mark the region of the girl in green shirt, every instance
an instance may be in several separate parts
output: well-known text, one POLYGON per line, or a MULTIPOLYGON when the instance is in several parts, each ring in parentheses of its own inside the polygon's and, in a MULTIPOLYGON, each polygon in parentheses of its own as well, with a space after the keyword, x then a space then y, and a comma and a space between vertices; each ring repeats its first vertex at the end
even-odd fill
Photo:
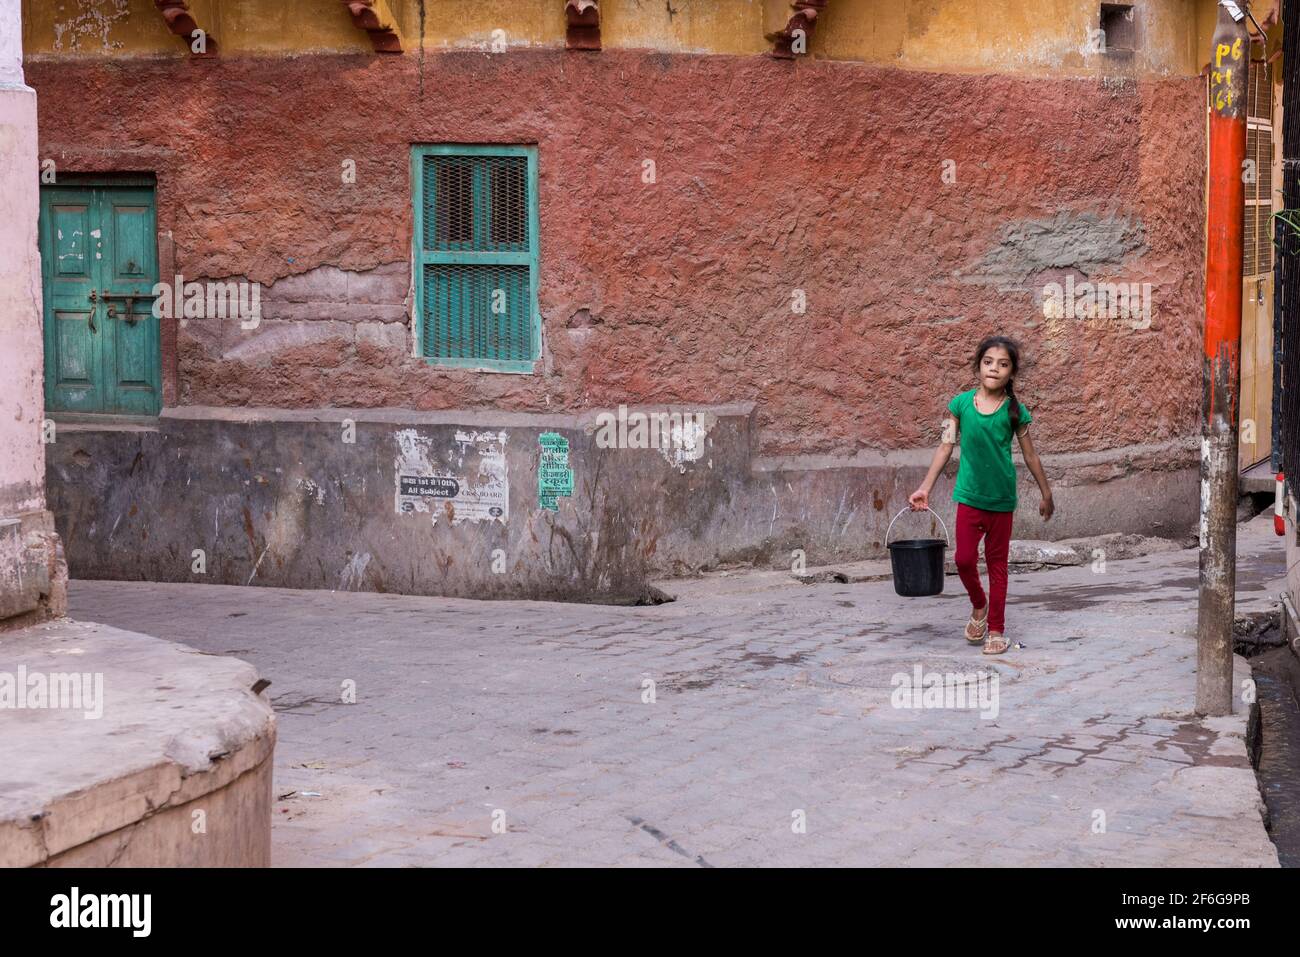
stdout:
POLYGON ((957 504, 955 563, 974 608, 964 634, 971 644, 983 643, 984 654, 999 654, 1008 649, 1004 619, 1008 574, 1007 562, 1013 514, 1017 504, 1016 473, 1011 454, 1011 436, 1018 436, 1024 459, 1041 492, 1040 514, 1048 521, 1055 510, 1051 490, 1027 430, 1032 419, 1029 409, 1015 398, 1014 379, 1020 363, 1019 346, 1004 336, 992 336, 979 343, 973 364, 978 386, 951 399, 941 441, 923 483, 908 499, 915 510, 929 508, 928 496, 959 440, 961 449, 956 483, 952 497, 957 504), (986 599, 978 571, 978 546, 982 537, 985 542, 985 560, 989 575, 989 593, 986 599))

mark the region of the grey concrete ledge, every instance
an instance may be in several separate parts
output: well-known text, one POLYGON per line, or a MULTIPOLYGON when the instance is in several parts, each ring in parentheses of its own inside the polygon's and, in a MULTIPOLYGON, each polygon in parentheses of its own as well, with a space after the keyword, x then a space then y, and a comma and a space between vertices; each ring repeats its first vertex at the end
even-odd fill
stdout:
MULTIPOLYGON (((548 428, 582 430, 594 427, 597 416, 606 412, 617 412, 618 404, 574 413, 538 413, 508 412, 489 409, 465 409, 422 411, 403 408, 346 408, 288 409, 269 407, 234 407, 182 406, 163 409, 158 420, 211 421, 243 423, 272 422, 310 423, 315 422, 339 423, 348 420, 358 423, 414 425, 466 425, 513 428, 548 428)), ((625 406, 629 412, 708 413, 718 417, 748 417, 755 407, 752 403, 717 405, 691 405, 625 406)))
MULTIPOLYGON (((1097 466, 1128 466, 1172 469, 1195 465, 1199 460, 1199 436, 1186 436, 1164 442, 1124 446, 1103 450, 1067 453, 1039 453, 1044 465, 1050 468, 1068 470, 1097 466)), ((932 447, 886 451, 864 450, 851 456, 805 455, 755 458, 752 465, 755 471, 804 471, 840 468, 915 467, 925 469, 935 453, 932 447)), ((1024 461, 1016 449, 1012 455, 1018 463, 1024 461)), ((960 460, 959 451, 954 451, 952 462, 960 460)))
POLYGON ((24 707, 0 706, 0 866, 265 866, 269 864, 271 760, 275 739, 275 718, 266 697, 250 690, 259 677, 253 666, 232 658, 202 653, 183 645, 102 625, 61 620, 0 636, 0 681, 58 674, 89 675, 103 692, 78 701, 76 707, 36 706, 29 693, 24 707))
POLYGON ((55 436, 56 441, 59 432, 96 431, 121 431, 154 432, 158 431, 158 417, 146 416, 55 412, 48 415, 56 427, 55 436))
MULTIPOLYGON (((244 423, 281 422, 304 423, 370 423, 388 425, 464 425, 510 428, 546 428, 593 431, 598 414, 618 411, 618 404, 574 413, 527 413, 480 409, 421 411, 403 408, 346 408, 288 409, 273 407, 176 406, 164 408, 157 419, 131 416, 56 415, 59 427, 71 431, 120 430, 155 430, 168 420, 244 423)), ((1199 436, 1190 435, 1157 443, 1146 443, 1092 451, 1040 454, 1048 469, 1068 472, 1098 466, 1118 468, 1120 475, 1132 470, 1169 470, 1193 466, 1199 461, 1199 436)), ((895 450, 864 450, 849 456, 823 455, 757 456, 752 459, 753 472, 814 471, 843 468, 927 467, 933 455, 933 447, 895 450)), ((708 405, 626 405, 628 412, 707 413, 720 418, 749 418, 756 409, 755 402, 708 405)), ((1017 463, 1023 460, 1017 451, 1013 451, 1017 463)))

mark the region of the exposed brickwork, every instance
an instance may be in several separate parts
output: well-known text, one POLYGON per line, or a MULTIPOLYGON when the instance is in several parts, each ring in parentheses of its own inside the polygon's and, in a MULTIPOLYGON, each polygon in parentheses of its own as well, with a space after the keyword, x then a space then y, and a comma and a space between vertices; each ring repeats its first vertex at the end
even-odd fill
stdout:
POLYGON ((1196 430, 1202 276, 1203 93, 1200 77, 1127 82, 927 74, 840 63, 608 51, 588 58, 553 50, 386 57, 333 56, 221 61, 29 62, 28 78, 39 92, 41 151, 63 170, 150 169, 158 173, 159 227, 176 237, 175 267, 189 278, 243 276, 272 287, 264 329, 213 334, 189 324, 178 341, 181 403, 310 407, 327 405, 561 411, 635 403, 757 402, 763 453, 838 453, 928 445, 946 398, 968 386, 968 356, 977 338, 996 329, 1022 337, 1029 362, 1017 391, 1035 412, 1042 449, 1066 452, 1159 441, 1196 430), (409 145, 418 142, 533 142, 539 144, 544 368, 535 377, 438 370, 410 357, 410 339, 377 328, 405 318, 411 220, 409 145), (1152 328, 1042 318, 1034 292, 1078 263, 1079 278, 1153 283, 1152 328), (342 183, 341 163, 356 161, 356 183, 342 183), (790 311, 795 289, 806 293, 807 313, 790 311), (944 159, 955 160, 956 183, 943 183, 944 159), (641 180, 646 159, 656 163, 656 183, 641 180))

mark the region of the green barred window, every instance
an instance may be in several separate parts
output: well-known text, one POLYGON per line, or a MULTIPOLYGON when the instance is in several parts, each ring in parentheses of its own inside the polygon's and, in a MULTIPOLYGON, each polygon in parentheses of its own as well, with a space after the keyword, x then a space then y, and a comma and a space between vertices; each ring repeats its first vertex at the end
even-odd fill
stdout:
POLYGON ((536 147, 524 146, 416 146, 412 152, 415 210, 413 261, 416 269, 417 338, 421 353, 431 364, 509 372, 532 372, 540 353, 540 323, 537 310, 538 234, 536 147))

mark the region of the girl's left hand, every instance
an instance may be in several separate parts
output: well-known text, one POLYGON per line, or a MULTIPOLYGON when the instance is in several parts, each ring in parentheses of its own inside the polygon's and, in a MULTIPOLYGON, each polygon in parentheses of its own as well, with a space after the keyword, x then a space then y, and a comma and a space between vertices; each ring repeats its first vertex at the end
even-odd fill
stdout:
POLYGON ((1050 493, 1042 499, 1039 509, 1040 513, 1044 520, 1050 520, 1054 512, 1054 502, 1050 493))

